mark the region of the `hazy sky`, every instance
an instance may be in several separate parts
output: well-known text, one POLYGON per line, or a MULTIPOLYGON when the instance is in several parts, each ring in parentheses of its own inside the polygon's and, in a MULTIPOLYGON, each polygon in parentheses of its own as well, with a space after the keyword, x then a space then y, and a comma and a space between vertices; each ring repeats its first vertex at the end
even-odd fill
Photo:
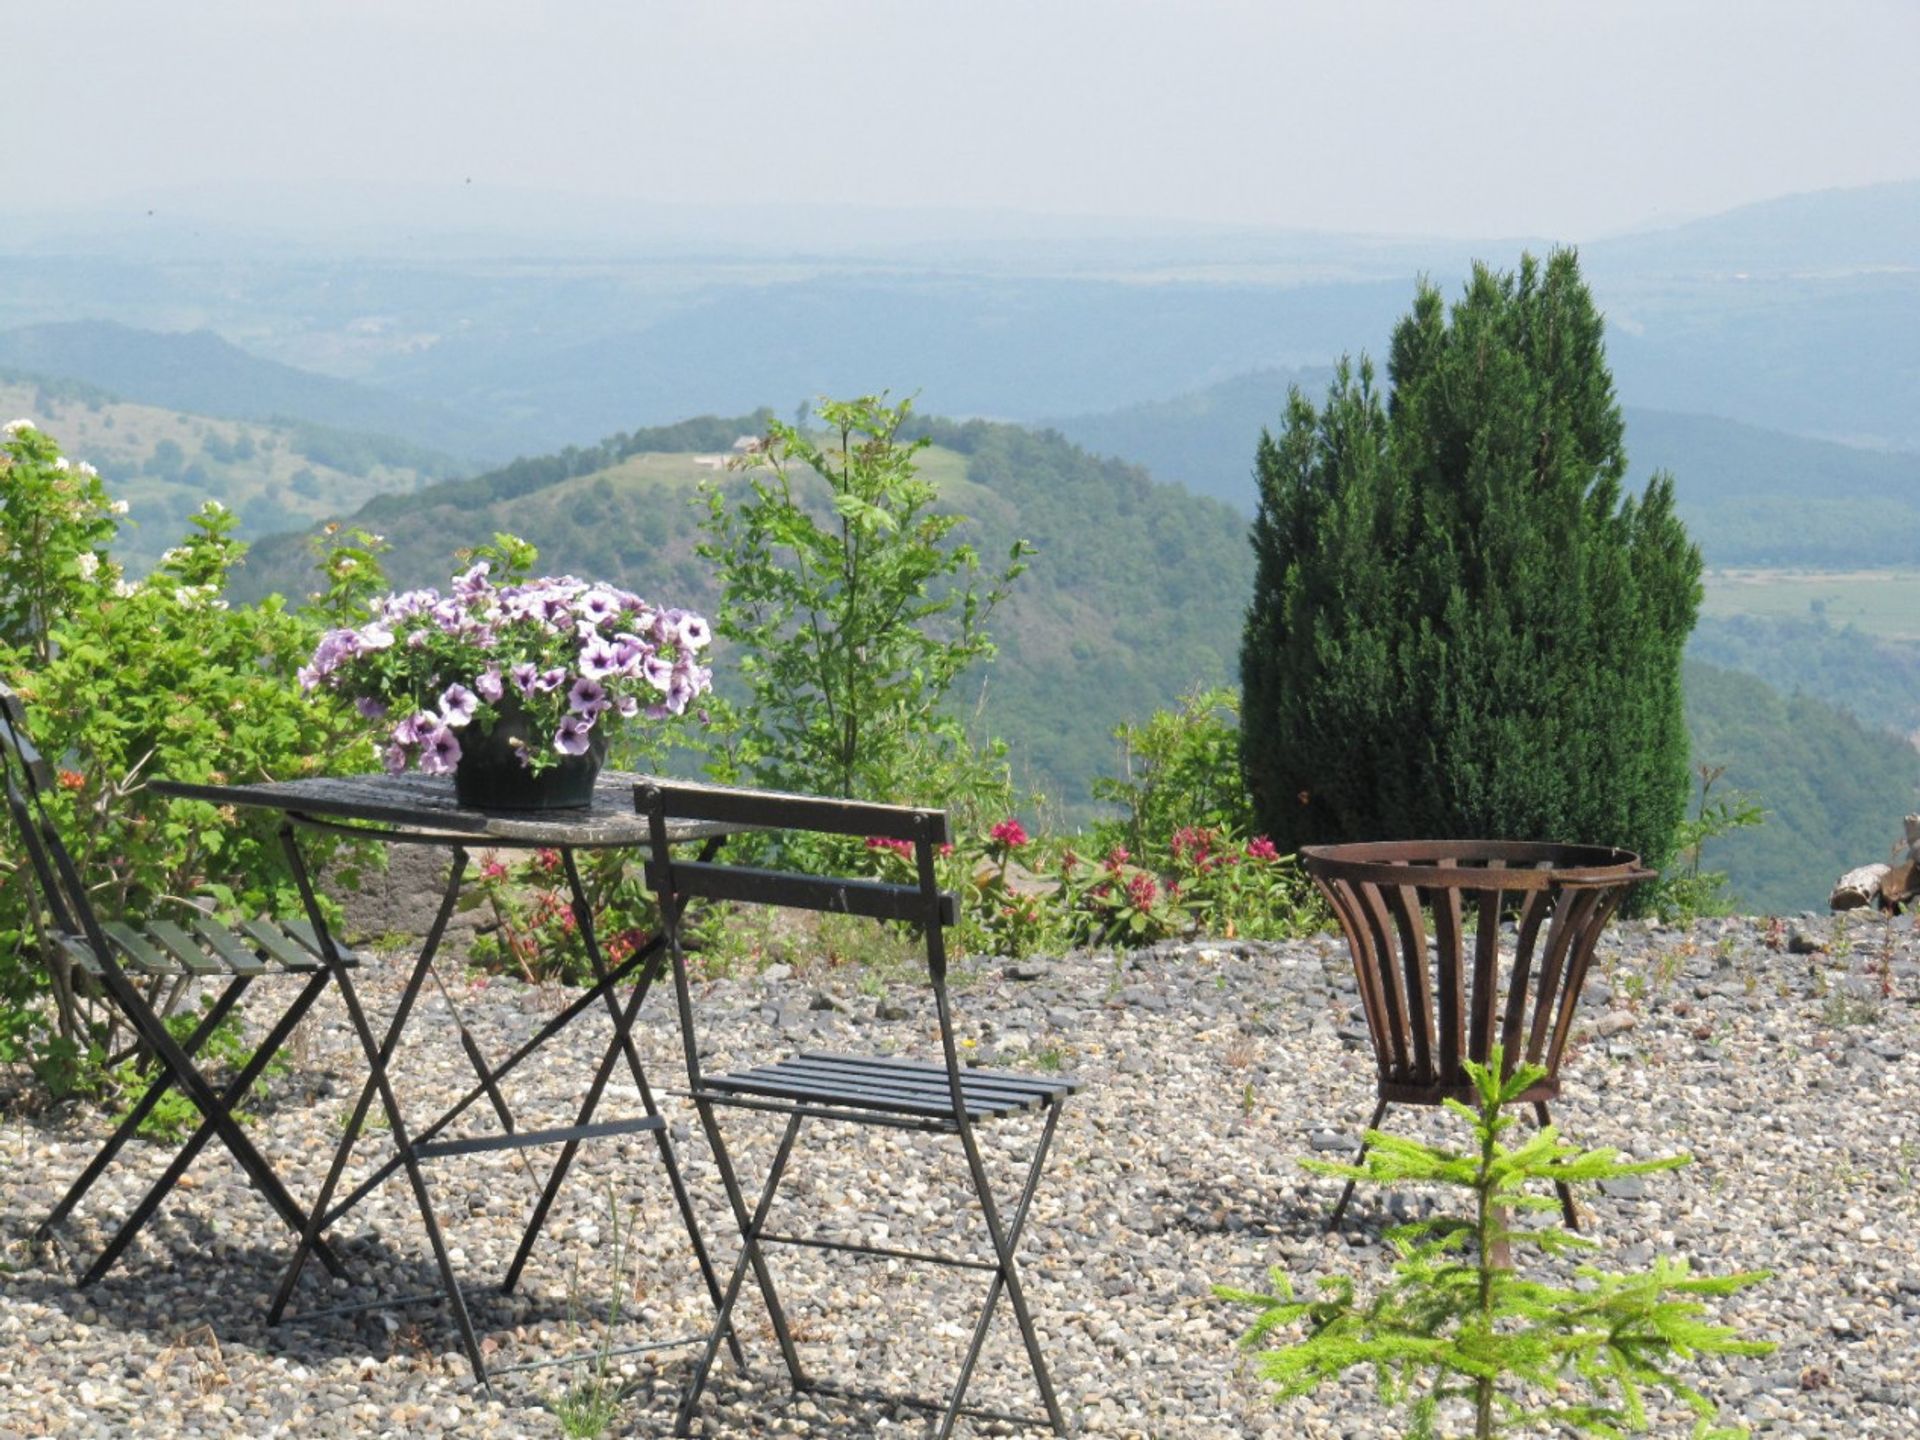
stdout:
POLYGON ((327 180, 521 187, 665 202, 814 202, 981 208, 1364 231, 1583 238, 1789 192, 1920 176, 1920 3, 1777 0, 1525 3, 1061 0, 707 0, 703 3, 371 0, 84 0, 46 5, 14 0, 0 25, 7 55, 0 91, 0 209, 64 207, 182 183, 327 180))

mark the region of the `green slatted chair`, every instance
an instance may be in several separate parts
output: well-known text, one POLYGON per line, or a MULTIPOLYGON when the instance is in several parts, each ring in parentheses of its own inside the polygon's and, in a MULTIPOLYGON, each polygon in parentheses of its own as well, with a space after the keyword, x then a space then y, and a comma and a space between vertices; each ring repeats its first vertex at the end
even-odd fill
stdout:
MULTIPOLYGON (((65 1221, 167 1092, 178 1088, 198 1109, 201 1122, 79 1281, 89 1287, 106 1274, 211 1138, 218 1137, 283 1221, 298 1234, 307 1217, 236 1121, 231 1110, 264 1071, 332 978, 317 937, 305 922, 249 920, 230 928, 196 916, 132 925, 99 917, 45 803, 55 777, 28 734, 22 705, 16 693, 0 684, 0 757, 7 807, 24 846, 43 911, 47 961, 55 983, 97 996, 121 1014, 156 1067, 149 1086, 40 1227, 43 1236, 65 1221), (254 1053, 223 1089, 216 1089, 194 1061, 207 1040, 257 981, 285 979, 293 994, 254 1053), (184 1042, 173 1038, 155 1005, 162 992, 197 980, 218 988, 211 1005, 184 1042)), ((335 1275, 345 1273, 331 1247, 321 1246, 321 1259, 335 1275)), ((341 964, 357 964, 356 957, 342 952, 341 964)))
POLYGON ((934 852, 947 840, 947 816, 937 811, 646 780, 636 787, 636 806, 651 822, 648 881, 659 897, 674 970, 691 1092, 744 1242, 713 1331, 683 1398, 674 1433, 686 1436, 746 1274, 753 1271, 795 1390, 919 1406, 936 1412, 935 1435, 950 1435, 960 1415, 1067 1430, 1020 1281, 1015 1252, 1067 1097, 1081 1087, 1070 1077, 967 1067, 961 1063, 948 997, 944 932, 956 920, 956 899, 935 884, 934 852), (886 1056, 807 1053, 725 1074, 703 1074, 679 926, 683 903, 692 896, 917 923, 923 939, 941 1045, 939 1058, 925 1061, 886 1056), (938 1399, 880 1394, 817 1381, 805 1374, 764 1255, 772 1245, 800 1246, 966 1269, 989 1277, 968 1346, 949 1393, 938 1399), (993 1258, 985 1260, 772 1231, 768 1218, 804 1121, 815 1131, 842 1123, 956 1136, 963 1151, 993 1258), (669 819, 718 821, 733 827, 878 837, 912 843, 918 884, 810 875, 672 858, 665 841, 669 819), (998 1303, 1004 1294, 1013 1312, 1046 1414, 1016 1415, 966 1405, 965 1396, 998 1303), (761 1197, 751 1213, 715 1119, 720 1106, 781 1114, 788 1121, 761 1197), (1005 1212, 995 1202, 975 1128, 1017 1116, 1032 1117, 1039 1134, 1016 1202, 1005 1212))

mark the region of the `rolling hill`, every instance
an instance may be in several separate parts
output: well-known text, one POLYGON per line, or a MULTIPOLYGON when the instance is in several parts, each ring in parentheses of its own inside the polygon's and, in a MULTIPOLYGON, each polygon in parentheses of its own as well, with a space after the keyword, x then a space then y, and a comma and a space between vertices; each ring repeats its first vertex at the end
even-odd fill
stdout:
POLYGON ((409 491, 463 469, 456 460, 405 442, 302 422, 261 423, 220 419, 125 401, 98 387, 0 369, 0 413, 33 419, 72 459, 89 461, 101 471, 111 493, 129 503, 131 524, 122 529, 118 552, 133 575, 143 574, 184 533, 188 518, 208 499, 218 499, 235 513, 244 539, 287 530, 392 491, 409 491))
MULTIPOLYGON (((982 705, 986 728, 1012 742, 1021 774, 1076 816, 1089 812, 1089 780, 1112 760, 1111 727, 1167 704, 1189 687, 1231 682, 1253 566, 1242 519, 1223 505, 1153 481, 1138 467, 1096 458, 1056 437, 989 422, 924 421, 935 446, 922 457, 946 505, 971 518, 964 532, 990 560, 1024 537, 1039 549, 1031 568, 995 621, 1001 654, 959 704, 969 714, 982 705)), ((620 435, 601 445, 516 464, 491 474, 369 502, 353 518, 389 539, 389 571, 396 584, 445 583, 454 551, 507 528, 540 546, 543 567, 614 579, 661 601, 709 607, 715 599, 710 568, 694 554, 698 485, 732 478, 697 461, 764 423, 764 413, 620 435)), ((308 589, 304 538, 282 535, 257 546, 237 587, 242 597, 308 589)))
MULTIPOLYGON (((961 703, 986 732, 1008 739, 1021 772, 1057 800, 1070 822, 1092 813, 1088 782, 1115 765, 1111 728, 1167 703, 1194 684, 1232 683, 1252 567, 1243 518, 1220 503, 1154 481, 1141 468, 1093 456, 1058 436, 995 423, 930 420, 925 467, 985 553, 1002 552, 1016 535, 1034 540, 1040 552, 994 627, 1002 652, 961 703)), ((732 478, 701 463, 765 422, 764 413, 634 432, 476 477, 372 500, 354 517, 391 540, 390 572, 396 584, 445 583, 454 549, 508 528, 538 543, 546 568, 614 578, 661 602, 711 605, 711 572, 695 554, 697 486, 732 478)), ((1756 794, 1771 814, 1767 828, 1729 839, 1706 862, 1733 872, 1735 893, 1755 907, 1796 911, 1823 903, 1826 884, 1846 866, 1876 854, 1920 783, 1920 754, 1811 694, 1788 697, 1752 677, 1690 663, 1687 701, 1697 760, 1729 765, 1728 785, 1756 794)), ((263 540, 249 559, 239 593, 302 592, 308 584, 303 536, 263 540)))

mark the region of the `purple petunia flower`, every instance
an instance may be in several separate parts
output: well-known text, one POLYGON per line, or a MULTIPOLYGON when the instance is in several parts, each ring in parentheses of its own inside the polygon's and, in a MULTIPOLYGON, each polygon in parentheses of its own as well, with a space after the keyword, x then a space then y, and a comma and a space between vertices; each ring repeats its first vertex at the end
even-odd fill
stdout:
POLYGON ((321 681, 321 672, 312 665, 300 666, 296 672, 296 678, 302 691, 309 692, 317 688, 321 681))
POLYGON ((569 692, 569 706, 572 711, 590 718, 597 716, 608 704, 606 689, 596 680, 584 674, 575 681, 569 692))
POLYGON ((619 671, 623 663, 619 647, 604 639, 595 637, 582 647, 579 660, 580 669, 585 676, 598 680, 619 671))
POLYGON ((674 670, 672 663, 664 657, 656 653, 647 656, 643 662, 643 673, 646 681, 658 690, 665 691, 671 686, 674 670))
POLYGON ((462 684, 456 683, 447 688, 440 698, 441 715, 446 726, 456 728, 463 727, 471 721, 478 706, 478 698, 472 690, 462 684))
POLYGON ((521 662, 512 666, 510 673, 513 684, 525 695, 531 695, 534 691, 539 672, 532 662, 521 662))
POLYGON ((554 746, 558 752, 568 755, 580 755, 586 753, 589 746, 592 723, 590 719, 570 714, 562 719, 555 737, 554 746))
POLYGON ((631 718, 638 713, 640 707, 637 698, 630 695, 622 695, 616 700, 615 705, 616 712, 623 718, 631 718))
POLYGON ((497 664, 490 666, 475 678, 473 688, 483 700, 491 704, 496 704, 501 700, 504 693, 504 687, 500 670, 497 664))
POLYGON ((711 641, 711 630, 707 620, 696 614, 688 612, 682 614, 674 636, 678 643, 693 651, 704 648, 711 641))
POLYGON ((356 699, 356 709, 363 718, 376 721, 384 718, 388 712, 389 705, 375 697, 365 696, 356 699))
POLYGON ((533 682, 532 693, 549 693, 561 687, 566 681, 566 673, 564 669, 556 667, 541 673, 533 682))
POLYGON ((440 726, 439 717, 423 710, 405 718, 392 729, 391 738, 396 745, 409 746, 422 743, 429 733, 440 726))
POLYGON ((387 773, 398 775, 406 770, 409 759, 409 751, 406 745, 396 743, 387 747, 383 756, 383 764, 387 773))
POLYGON ((354 638, 360 652, 371 652, 390 648, 395 642, 395 637, 387 626, 373 621, 357 632, 354 638))
POLYGON ((461 748, 457 738, 450 727, 441 724, 422 737, 422 750, 419 767, 424 773, 432 775, 450 774, 456 767, 461 755, 461 748))
POLYGON ((593 589, 586 592, 578 601, 578 613, 581 618, 596 627, 612 620, 618 615, 620 608, 619 602, 614 595, 603 589, 593 589))
POLYGON ((487 578, 490 572, 490 563, 486 561, 479 561, 462 574, 454 579, 453 584, 456 595, 464 597, 474 596, 485 592, 490 588, 487 578))

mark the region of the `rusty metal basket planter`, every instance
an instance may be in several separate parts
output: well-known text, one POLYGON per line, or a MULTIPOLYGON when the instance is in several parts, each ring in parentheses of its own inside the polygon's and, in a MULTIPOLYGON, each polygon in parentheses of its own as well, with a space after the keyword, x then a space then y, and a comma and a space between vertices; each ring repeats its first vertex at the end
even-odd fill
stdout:
MULTIPOLYGON (((1304 866, 1334 910, 1349 946, 1376 1061, 1378 1104, 1368 1128, 1376 1129, 1391 1103, 1436 1105, 1448 1097, 1469 1102, 1473 1094, 1462 1061, 1485 1064, 1498 1042, 1508 1074, 1522 1061, 1544 1067, 1546 1074, 1523 1093, 1542 1125, 1548 1123, 1547 1101, 1559 1097, 1558 1072, 1583 984, 1601 932, 1630 887, 1653 876, 1632 852, 1604 847, 1525 842, 1468 840, 1384 842, 1302 847, 1304 866)), ((1337 1227, 1355 1186, 1350 1181, 1328 1225, 1337 1227)), ((1578 1227, 1570 1191, 1559 1186, 1568 1225, 1578 1227)))

